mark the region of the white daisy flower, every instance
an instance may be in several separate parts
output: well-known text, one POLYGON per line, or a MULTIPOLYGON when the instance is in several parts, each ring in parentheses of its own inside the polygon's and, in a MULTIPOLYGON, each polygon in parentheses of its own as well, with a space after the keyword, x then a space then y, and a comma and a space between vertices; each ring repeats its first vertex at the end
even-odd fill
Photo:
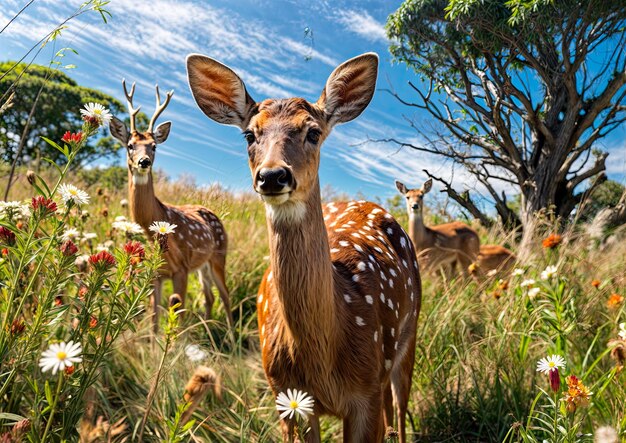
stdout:
POLYGON ((62 238, 64 241, 71 240, 75 240, 80 236, 80 232, 77 229, 73 228, 69 228, 63 233, 62 238))
POLYGON ((513 270, 512 275, 514 277, 523 275, 525 272, 525 270, 521 268, 517 268, 513 270))
POLYGON ((19 201, 11 201, 5 202, 3 200, 0 204, 0 216, 5 217, 29 218, 31 214, 29 205, 23 203, 19 201))
POLYGON ((80 355, 82 351, 80 343, 75 343, 71 341, 66 344, 63 342, 50 345, 49 349, 42 353, 42 357, 39 362, 42 372, 52 371, 53 376, 58 371, 64 369, 82 361, 80 355))
POLYGON ((134 222, 124 221, 117 221, 117 220, 112 223, 112 227, 117 230, 123 233, 138 234, 143 233, 143 228, 138 224, 134 222))
POLYGON ((92 240, 97 238, 97 234, 95 233, 84 233, 82 237, 83 242, 84 241, 87 241, 92 240))
POLYGON ((541 279, 544 280, 549 280, 555 276, 556 276, 558 267, 552 265, 547 267, 546 268, 541 274, 541 279))
POLYGON ((542 373, 547 374, 553 369, 565 368, 565 358, 555 354, 548 357, 539 360, 537 364, 537 371, 542 373))
POLYGON ((623 322, 619 324, 619 326, 620 330, 618 334, 619 336, 622 340, 626 340, 626 323, 623 322))
POLYGON ((520 287, 524 288, 528 288, 534 286, 536 282, 535 280, 531 279, 525 279, 527 280, 523 280, 520 284, 520 287))
POLYGON ((72 202, 75 204, 80 205, 85 204, 89 202, 89 195, 85 192, 70 184, 61 184, 58 189, 62 199, 66 205, 72 202))
POLYGON ((185 353, 189 359, 189 360, 193 362, 197 362, 206 359, 208 354, 199 346, 195 344, 190 344, 185 347, 185 353))
POLYGON ((529 298, 534 298, 540 293, 541 289, 537 287, 534 287, 529 289, 527 295, 528 293, 529 298))
POLYGON ((115 222, 123 222, 127 221, 127 218, 125 216, 121 215, 120 216, 116 216, 115 218, 115 222))
POLYGON ((84 106, 84 109, 81 109, 80 112, 83 117, 88 117, 97 119, 100 125, 108 125, 112 117, 108 109, 106 109, 102 104, 90 102, 84 106))
POLYGON ((165 235, 174 233, 175 229, 177 228, 177 224, 171 224, 167 222, 163 221, 155 221, 148 229, 156 234, 165 235))
POLYGON ((95 248, 97 252, 105 251, 109 252, 111 250, 106 245, 102 244, 97 244, 96 248, 95 248))
POLYGON ((288 389, 286 395, 284 392, 280 392, 276 400, 276 405, 277 409, 280 413, 280 418, 283 419, 287 417, 291 419, 296 412, 305 419, 309 415, 313 414, 314 399, 305 392, 294 389, 288 389))

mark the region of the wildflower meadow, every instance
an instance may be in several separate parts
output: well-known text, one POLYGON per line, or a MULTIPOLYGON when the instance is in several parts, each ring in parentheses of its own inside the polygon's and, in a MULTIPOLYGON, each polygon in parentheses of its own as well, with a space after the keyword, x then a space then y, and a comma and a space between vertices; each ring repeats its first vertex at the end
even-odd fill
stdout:
MULTIPOLYGON (((586 208, 600 200, 594 177, 608 156, 592 150, 598 126, 587 126, 574 135, 564 132, 587 125, 586 116, 611 128, 623 125, 626 92, 616 69, 608 88, 619 99, 571 104, 578 86, 553 94, 553 84, 538 79, 549 98, 539 105, 525 99, 524 70, 559 72, 572 66, 544 69, 542 63, 585 43, 597 35, 621 36, 615 47, 623 49, 626 10, 600 2, 514 2, 453 0, 441 3, 405 0, 371 39, 430 81, 430 92, 419 92, 421 103, 401 103, 434 115, 436 121, 465 144, 488 151, 472 155, 439 133, 416 148, 420 153, 443 154, 474 173, 495 209, 486 213, 470 191, 456 192, 453 183, 425 169, 421 188, 410 189, 396 180, 401 196, 372 198, 376 205, 320 185, 320 144, 352 139, 343 132, 331 139, 331 126, 358 118, 380 89, 380 56, 370 51, 342 62, 321 54, 307 25, 304 44, 283 39, 285 61, 295 46, 299 63, 321 58, 324 69, 334 65, 317 101, 282 99, 255 102, 236 70, 195 52, 186 59, 191 96, 184 98, 212 120, 242 128, 240 167, 251 166, 253 187, 243 191, 220 184, 205 185, 184 174, 171 179, 168 160, 155 167, 156 157, 184 158, 163 146, 172 122, 155 123, 173 98, 170 91, 163 102, 156 87, 156 110, 151 120, 142 113, 122 80, 130 118, 122 121, 123 106, 92 91, 75 92, 76 82, 57 73, 47 74, 81 106, 60 110, 35 142, 23 140, 12 163, 0 165, 9 198, 0 201, 0 442, 253 442, 352 441, 352 435, 366 435, 362 441, 379 441, 362 429, 384 429, 384 442, 618 443, 626 438, 626 224, 602 225, 601 236, 586 208), (491 168, 513 162, 501 180, 519 187, 513 199, 491 184, 491 168), (563 136, 574 141, 568 159, 543 158, 563 136), (326 268, 307 279, 314 264, 298 262, 316 247, 326 268), (509 135, 507 121, 527 107, 520 124, 540 125, 509 135), (570 44, 568 30, 589 22, 598 26, 570 44), (370 399, 357 389, 378 377, 384 382, 370 399), (492 246, 506 257, 491 267, 481 246, 492 246), (99 154, 123 160, 123 166, 85 163, 99 154), (558 161, 572 168, 560 176, 553 170, 527 172, 558 161), (397 362, 413 351, 410 325, 415 326, 414 366, 397 362), (397 422, 403 392, 409 397, 404 426, 397 422), (319 280, 325 283, 312 303, 303 282, 315 287, 319 280), (518 70, 513 78, 489 80, 493 71, 518 70), (312 227, 338 232, 342 237, 311 236, 312 227), (434 103, 434 97, 451 97, 461 110, 434 103), (579 14, 569 22, 548 8, 579 14), (360 423, 369 407, 379 423, 360 423), (487 115, 487 108, 506 109, 505 118, 487 115), (593 172, 580 174, 584 151, 593 172), (382 355, 367 376, 358 371, 382 355), (534 137, 536 152, 518 148, 534 137), (336 339, 343 354, 327 357, 336 339), (516 46, 524 39, 534 50, 525 53, 516 46), (442 197, 428 195, 433 185, 441 185, 442 197), (314 198, 299 201, 308 185, 314 198), (576 196, 571 191, 581 183, 588 188, 576 196), (283 287, 299 288, 289 299, 283 287), (219 245, 207 252, 199 249, 201 244, 219 245), (397 381, 408 370, 407 387, 397 381), (296 234, 283 227, 302 224, 296 234), (537 201, 552 192, 543 208, 537 201), (329 323, 337 330, 316 330, 329 323), (150 204, 136 205, 147 194, 150 204), (514 179, 517 168, 528 175, 514 179)), ((93 11, 107 24, 114 19, 107 1, 89 0, 37 46, 53 45, 71 19, 93 11)), ((12 86, 0 100, 1 135, 19 139, 9 114, 21 89, 12 86)), ((251 87, 281 95, 290 82, 276 80, 275 87, 233 62, 251 87)), ((349 146, 364 150, 383 143, 417 146, 388 138, 349 146)), ((331 16, 348 27, 359 6, 331 16)), ((43 116, 34 117, 41 86, 25 125, 43 125, 43 116)), ((342 154, 330 158, 336 163, 348 159, 352 168, 371 164, 342 154)), ((0 76, 25 75, 30 67, 19 63, 0 76)), ((563 82, 601 75, 593 71, 565 76, 563 82)), ((613 215, 625 204, 601 205, 613 215)), ((74 50, 55 48, 54 61, 74 50)), ((292 82, 307 93, 311 81, 292 82)))

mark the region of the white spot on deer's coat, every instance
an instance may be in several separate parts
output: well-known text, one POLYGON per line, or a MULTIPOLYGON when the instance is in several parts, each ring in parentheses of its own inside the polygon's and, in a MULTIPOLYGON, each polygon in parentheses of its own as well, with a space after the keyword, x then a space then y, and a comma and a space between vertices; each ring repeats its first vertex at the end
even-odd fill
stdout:
POLYGON ((393 229, 390 227, 387 228, 387 232, 389 235, 393 235, 393 229))
POLYGON ((357 264, 357 268, 361 271, 364 271, 366 268, 366 264, 364 262, 360 262, 357 264))
POLYGON ((361 237, 359 233, 358 232, 354 232, 350 235, 357 238, 360 238, 361 237))
POLYGON ((391 369, 392 363, 392 361, 388 359, 386 359, 385 362, 385 366, 386 370, 387 370, 391 369))
POLYGON ((398 346, 398 341, 396 341, 394 345, 394 350, 396 350, 397 352, 398 346))
POLYGON ((380 275, 380 277, 384 280, 385 280, 386 282, 387 278, 383 272, 381 270, 380 275))
POLYGON ((389 271, 390 273, 393 277, 394 277, 398 276, 397 275, 396 271, 392 268, 391 267, 389 271))
POLYGON ((360 275, 356 274, 352 276, 352 279, 354 282, 358 282, 359 280, 359 276, 360 275))
POLYGON ((349 244, 350 243, 344 240, 341 241, 339 241, 339 245, 343 247, 347 247, 349 244))
POLYGON ((382 249, 380 247, 376 246, 373 248, 380 253, 382 253, 382 249))
POLYGON ((378 340, 378 331, 375 331, 374 334, 374 341, 377 342, 378 340))
POLYGON ((390 297, 388 300, 387 298, 387 305, 388 305, 390 309, 393 309, 393 302, 390 297))
POLYGON ((388 219, 392 219, 393 218, 391 214, 387 213, 383 216, 388 219))
POLYGON ((391 336, 394 337, 395 337, 395 328, 391 328, 391 336))
POLYGON ((382 294, 381 292, 380 297, 381 302, 385 303, 385 297, 383 292, 382 294))
POLYGON ((356 321, 356 324, 359 326, 364 326, 365 324, 365 323, 362 317, 357 316, 355 317, 356 321))
POLYGON ((362 252, 363 252, 363 250, 361 246, 357 244, 354 245, 354 246, 357 251, 362 252))
POLYGON ((374 267, 373 263, 372 262, 368 262, 368 264, 369 268, 373 271, 375 270, 374 267))
POLYGON ((268 275, 267 280, 268 282, 272 280, 273 276, 273 271, 270 271, 268 275))
POLYGON ((344 299, 346 302, 347 303, 351 303, 351 298, 349 294, 344 294, 344 299))
POLYGON ((402 259, 403 266, 406 268, 408 268, 408 264, 406 260, 404 259, 402 259))
POLYGON ((389 281, 389 285, 392 289, 394 287, 394 283, 393 279, 390 279, 389 281))
POLYGON ((339 249, 338 248, 334 248, 330 250, 331 254, 333 254, 339 252, 339 249))
POLYGON ((263 295, 264 297, 263 293, 260 293, 258 296, 258 303, 261 303, 263 300, 263 295))
POLYGON ((373 297, 370 295, 366 295, 365 298, 366 302, 371 305, 373 304, 373 297))

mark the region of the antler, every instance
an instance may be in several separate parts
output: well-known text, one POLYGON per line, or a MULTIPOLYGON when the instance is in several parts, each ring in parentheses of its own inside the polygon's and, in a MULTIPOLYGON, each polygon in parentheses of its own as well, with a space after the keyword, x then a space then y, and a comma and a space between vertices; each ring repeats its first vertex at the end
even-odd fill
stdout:
POLYGON ((130 117, 130 131, 131 133, 136 131, 135 120, 136 116, 139 111, 141 107, 133 108, 133 97, 135 90, 135 82, 133 82, 131 87, 130 94, 127 90, 125 80, 123 78, 122 83, 125 95, 127 100, 130 117))
POLYGON ((149 126, 147 131, 152 133, 154 124, 160 115, 165 109, 168 105, 174 92, 173 89, 166 93, 166 97, 165 102, 161 105, 159 89, 158 85, 156 85, 156 107, 155 112, 150 121, 149 126))

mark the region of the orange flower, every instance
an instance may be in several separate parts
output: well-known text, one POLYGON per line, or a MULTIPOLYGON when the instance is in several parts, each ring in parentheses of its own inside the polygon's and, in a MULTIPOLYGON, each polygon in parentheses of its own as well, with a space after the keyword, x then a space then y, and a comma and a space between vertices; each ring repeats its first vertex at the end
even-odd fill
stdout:
POLYGON ((616 293, 612 293, 614 294, 611 294, 607 301, 607 307, 610 309, 614 309, 618 307, 623 303, 624 299, 624 297, 616 293))
POLYGON ((71 366, 66 366, 64 370, 66 375, 71 376, 75 371, 75 366, 73 365, 71 366))
POLYGON ((577 407, 584 407, 588 406, 590 398, 592 394, 586 386, 574 375, 571 375, 565 378, 568 388, 563 398, 566 403, 566 408, 568 412, 572 413, 576 411, 577 407))
POLYGON ((500 289, 504 291, 508 289, 509 285, 509 284, 508 280, 499 279, 498 285, 499 289, 500 289))
POLYGON ((595 279, 593 280, 592 280, 591 284, 594 288, 598 289, 601 283, 599 280, 595 279))
POLYGON ((91 316, 89 323, 89 327, 93 329, 94 328, 98 325, 98 321, 95 317, 91 316))
POLYGON ((544 248, 554 249, 555 248, 562 242, 562 236, 557 234, 551 234, 541 242, 544 248))

